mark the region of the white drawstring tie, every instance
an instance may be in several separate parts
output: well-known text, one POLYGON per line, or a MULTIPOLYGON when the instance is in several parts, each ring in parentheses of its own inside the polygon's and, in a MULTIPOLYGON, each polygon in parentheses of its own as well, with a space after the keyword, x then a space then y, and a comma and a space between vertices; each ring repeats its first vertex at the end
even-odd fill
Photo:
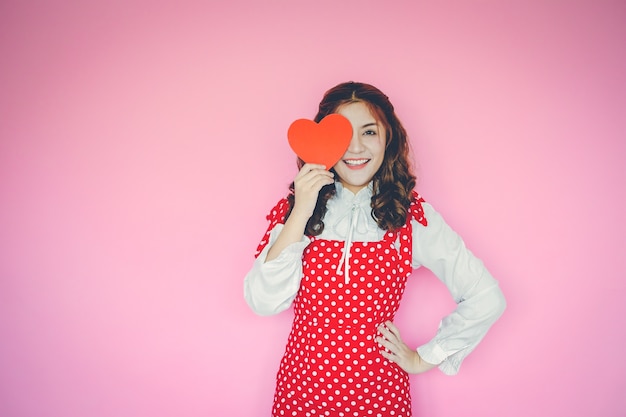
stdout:
POLYGON ((341 274, 341 269, 343 265, 345 267, 344 274, 344 281, 347 286, 350 280, 349 272, 350 268, 350 252, 352 243, 353 235, 354 230, 357 225, 360 210, 357 204, 353 204, 350 213, 351 218, 350 220, 350 224, 346 240, 343 249, 343 253, 338 266, 338 274, 341 274))

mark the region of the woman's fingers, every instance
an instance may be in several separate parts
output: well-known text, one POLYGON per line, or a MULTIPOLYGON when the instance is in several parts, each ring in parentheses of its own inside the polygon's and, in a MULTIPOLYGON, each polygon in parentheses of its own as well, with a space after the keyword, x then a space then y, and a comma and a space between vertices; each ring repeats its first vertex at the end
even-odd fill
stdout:
POLYGON ((395 326, 393 322, 389 321, 385 321, 384 325, 396 338, 400 339, 400 333, 399 329, 395 326))
POLYGON ((394 357, 395 359, 395 354, 394 354, 391 352, 385 350, 381 350, 380 353, 384 358, 391 362, 395 362, 394 357))
POLYGON ((295 204, 294 209, 296 212, 303 213, 309 216, 312 214, 320 191, 323 186, 334 183, 334 174, 326 170, 323 165, 315 164, 305 164, 300 170, 294 179, 295 195, 295 204))
POLYGON ((311 186, 318 182, 325 182, 332 181, 334 177, 333 173, 327 171, 323 165, 305 164, 296 176, 294 182, 297 185, 307 185, 311 186))
POLYGON ((333 174, 329 171, 327 171, 324 165, 312 164, 305 164, 300 170, 296 176, 294 181, 308 177, 322 175, 320 176, 325 176, 329 178, 333 178, 333 174))
POLYGON ((400 332, 398 328, 390 321, 386 321, 386 322, 380 325, 378 329, 380 333, 384 336, 384 338, 394 343, 401 342, 400 332))
POLYGON ((381 335, 376 339, 380 346, 384 348, 381 352, 386 354, 382 355, 389 359, 394 354, 398 353, 402 342, 399 338, 399 334, 396 327, 390 322, 388 321, 379 326, 378 330, 381 335))
POLYGON ((304 164, 300 170, 298 175, 303 174, 305 174, 313 170, 317 170, 326 171, 326 167, 324 165, 316 164, 304 164))
POLYGON ((383 349, 380 350, 381 355, 390 361, 396 363, 408 372, 410 369, 410 364, 413 359, 414 352, 402 341, 399 330, 391 321, 387 321, 380 325, 378 329, 381 335, 376 340, 383 349))
POLYGON ((324 185, 331 184, 334 180, 332 176, 322 175, 316 173, 312 173, 309 175, 305 176, 299 180, 296 184, 296 192, 300 190, 311 191, 317 193, 324 185))

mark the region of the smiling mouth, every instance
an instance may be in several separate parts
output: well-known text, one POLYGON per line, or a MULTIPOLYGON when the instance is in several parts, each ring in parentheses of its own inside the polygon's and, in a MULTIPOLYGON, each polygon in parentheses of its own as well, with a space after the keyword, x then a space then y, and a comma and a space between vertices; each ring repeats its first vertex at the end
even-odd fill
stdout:
POLYGON ((342 161, 347 165, 352 167, 356 167, 364 165, 370 161, 370 159, 346 159, 342 161))

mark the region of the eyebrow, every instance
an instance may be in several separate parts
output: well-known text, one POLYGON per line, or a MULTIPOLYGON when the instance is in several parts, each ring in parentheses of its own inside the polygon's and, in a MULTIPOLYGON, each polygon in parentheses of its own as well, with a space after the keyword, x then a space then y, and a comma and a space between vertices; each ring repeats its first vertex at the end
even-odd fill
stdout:
POLYGON ((379 125, 375 122, 371 122, 373 123, 368 123, 364 125, 361 126, 361 128, 367 128, 365 127, 376 126, 376 127, 379 125))

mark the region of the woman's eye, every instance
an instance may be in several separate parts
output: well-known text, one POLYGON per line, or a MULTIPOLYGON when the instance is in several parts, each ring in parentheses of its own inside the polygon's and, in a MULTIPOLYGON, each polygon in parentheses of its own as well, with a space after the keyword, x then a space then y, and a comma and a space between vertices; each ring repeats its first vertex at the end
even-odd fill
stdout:
POLYGON ((377 133, 376 131, 372 130, 366 130, 364 133, 364 135, 376 135, 377 133))

